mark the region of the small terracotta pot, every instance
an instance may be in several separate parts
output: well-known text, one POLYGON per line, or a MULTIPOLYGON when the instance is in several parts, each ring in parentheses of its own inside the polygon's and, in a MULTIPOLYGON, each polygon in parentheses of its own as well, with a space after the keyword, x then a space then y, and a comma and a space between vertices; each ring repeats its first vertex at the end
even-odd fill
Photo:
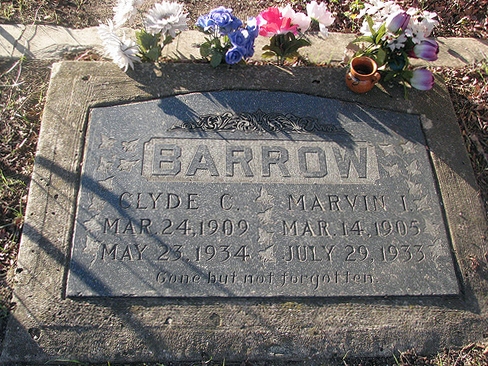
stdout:
POLYGON ((380 80, 381 76, 377 70, 377 66, 376 62, 372 59, 368 57, 363 56, 353 58, 350 64, 350 69, 346 76, 346 84, 353 92, 358 93, 365 93, 372 89, 376 83, 380 80))

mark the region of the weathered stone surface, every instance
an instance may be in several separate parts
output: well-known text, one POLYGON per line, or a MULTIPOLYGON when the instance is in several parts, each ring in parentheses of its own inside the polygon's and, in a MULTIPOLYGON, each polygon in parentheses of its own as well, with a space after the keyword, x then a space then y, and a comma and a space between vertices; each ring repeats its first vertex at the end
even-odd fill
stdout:
POLYGON ((415 349, 420 354, 436 352, 444 347, 460 346, 485 337, 488 326, 487 304, 488 282, 483 260, 488 249, 486 243, 486 223, 477 188, 447 92, 440 82, 428 93, 412 91, 404 101, 402 88, 388 88, 388 95, 376 88, 365 95, 354 95, 344 86, 344 70, 320 68, 233 67, 212 69, 207 65, 169 64, 157 69, 142 65, 126 75, 109 63, 68 63, 55 64, 44 114, 19 257, 14 300, 16 307, 10 319, 0 361, 9 365, 22 362, 42 363, 56 359, 71 359, 88 362, 183 361, 199 360, 202 350, 217 359, 236 360, 260 360, 278 364, 291 360, 301 360, 308 365, 325 364, 328 357, 387 356, 399 350, 415 349), (221 90, 263 90, 300 93, 420 116, 428 153, 432 163, 460 287, 460 294, 447 296, 421 296, 305 298, 143 298, 65 297, 85 140, 90 109, 195 93, 211 92, 221 90))
POLYGON ((294 93, 258 91, 231 91, 192 94, 121 106, 94 108, 91 112, 86 141, 67 292, 68 296, 252 297, 438 295, 457 294, 459 290, 419 116, 367 108, 330 99, 294 93))
POLYGON ((63 59, 66 55, 84 52, 91 50, 102 53, 103 51, 96 27, 92 27, 83 29, 72 29, 64 27, 47 25, 18 25, 0 24, 0 53, 1 57, 26 57, 40 59, 63 59))

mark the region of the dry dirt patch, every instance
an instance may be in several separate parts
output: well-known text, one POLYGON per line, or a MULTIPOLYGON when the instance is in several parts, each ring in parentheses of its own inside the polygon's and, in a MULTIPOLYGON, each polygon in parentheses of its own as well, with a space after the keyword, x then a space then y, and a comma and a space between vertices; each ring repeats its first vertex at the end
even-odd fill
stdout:
MULTIPOLYGON (((117 0, 2 0, 0 7, 0 23, 47 24, 59 25, 74 28, 81 28, 96 25, 112 17, 112 9, 117 0)), ((436 36, 450 36, 484 38, 488 38, 488 0, 405 0, 407 1, 396 1, 405 8, 412 6, 437 12, 440 25, 435 32, 436 36)), ((199 16, 218 6, 225 6, 233 9, 236 15, 244 19, 250 16, 255 16, 270 6, 284 6, 289 3, 293 5, 296 10, 304 10, 308 1, 300 0, 182 0, 193 24, 199 16)), ((358 28, 358 22, 353 20, 352 14, 357 13, 363 1, 359 0, 327 0, 328 8, 336 15, 336 20, 330 28, 331 31, 346 32, 356 32, 358 28)))

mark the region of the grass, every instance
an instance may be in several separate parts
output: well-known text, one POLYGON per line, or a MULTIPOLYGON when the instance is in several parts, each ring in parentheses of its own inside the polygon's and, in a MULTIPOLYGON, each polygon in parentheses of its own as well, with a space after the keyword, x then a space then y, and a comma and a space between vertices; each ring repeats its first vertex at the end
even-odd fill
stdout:
POLYGON ((486 60, 480 62, 475 65, 459 69, 443 69, 439 70, 445 78, 458 119, 467 150, 477 179, 484 202, 488 213, 488 98, 488 65, 486 60))
POLYGON ((32 169, 40 122, 40 118, 44 103, 44 97, 48 86, 49 68, 49 63, 21 59, 17 60, 0 60, 0 339, 2 339, 7 316, 11 306, 10 302, 11 294, 11 275, 15 266, 27 197, 27 191, 32 169))

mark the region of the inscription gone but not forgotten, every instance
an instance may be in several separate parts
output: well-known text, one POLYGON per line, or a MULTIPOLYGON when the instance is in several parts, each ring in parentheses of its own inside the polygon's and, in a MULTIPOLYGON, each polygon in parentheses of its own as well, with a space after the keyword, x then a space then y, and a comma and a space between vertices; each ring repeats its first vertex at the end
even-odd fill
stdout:
POLYGON ((341 296, 434 295, 457 294, 459 290, 445 226, 419 116, 389 112, 307 95, 279 92, 228 91, 208 93, 197 93, 140 103, 92 109, 88 128, 67 289, 67 296, 155 296, 168 297, 341 296))

